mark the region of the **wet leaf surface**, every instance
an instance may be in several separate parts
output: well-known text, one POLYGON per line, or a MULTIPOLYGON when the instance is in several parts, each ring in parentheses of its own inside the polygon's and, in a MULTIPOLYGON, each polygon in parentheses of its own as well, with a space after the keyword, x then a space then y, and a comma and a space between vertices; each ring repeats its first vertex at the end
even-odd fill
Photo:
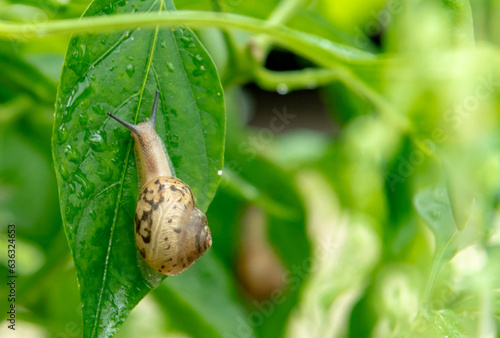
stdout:
MULTIPOLYGON (((133 150, 133 140, 127 130, 105 115, 109 111, 127 121, 136 123, 149 116, 156 90, 160 91, 157 124, 157 132, 164 141, 177 175, 191 187, 201 209, 206 211, 214 195, 220 179, 219 171, 222 165, 225 125, 223 93, 215 68, 210 58, 191 30, 184 27, 153 29, 142 29, 138 27, 125 32, 104 33, 73 37, 69 46, 59 86, 52 142, 53 154, 58 182, 62 216, 69 243, 74 257, 82 299, 85 337, 108 336, 114 333, 133 307, 162 280, 162 276, 151 270, 138 254, 134 238, 133 223, 138 187, 133 150)), ((175 10, 171 2, 140 1, 94 1, 84 16, 97 16, 136 12, 157 12, 163 10, 175 10)))

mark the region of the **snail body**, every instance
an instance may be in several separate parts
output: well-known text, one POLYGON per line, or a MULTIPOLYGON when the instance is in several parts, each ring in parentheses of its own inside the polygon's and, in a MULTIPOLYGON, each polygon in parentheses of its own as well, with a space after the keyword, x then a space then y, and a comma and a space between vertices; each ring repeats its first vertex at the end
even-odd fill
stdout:
POLYGON ((142 257, 153 269, 162 274, 169 276, 177 275, 191 266, 211 246, 212 241, 205 214, 196 207, 196 199, 188 185, 178 178, 171 172, 167 153, 162 141, 155 131, 155 121, 159 92, 157 92, 150 120, 134 125, 124 121, 110 113, 107 114, 132 131, 135 142, 134 148, 136 157, 138 174, 142 179, 143 184, 140 192, 135 214, 135 238, 138 249, 142 257))

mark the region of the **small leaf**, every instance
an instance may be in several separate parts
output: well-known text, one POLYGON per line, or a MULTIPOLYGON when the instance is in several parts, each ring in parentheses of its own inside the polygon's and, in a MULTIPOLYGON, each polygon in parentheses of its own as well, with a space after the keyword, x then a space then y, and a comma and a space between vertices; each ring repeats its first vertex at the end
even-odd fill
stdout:
POLYGON ((415 206, 417 211, 426 222, 435 235, 437 247, 442 248, 452 237, 457 231, 447 191, 444 187, 429 187, 416 194, 415 201, 415 206))
MULTIPOLYGON (((150 269, 137 252, 133 229, 137 190, 136 168, 132 149, 133 141, 126 129, 105 115, 109 111, 127 121, 136 123, 150 114, 156 89, 160 91, 157 124, 157 132, 164 141, 178 177, 190 185, 201 209, 206 210, 214 195, 220 179, 218 172, 222 167, 225 125, 224 104, 220 82, 211 59, 192 31, 186 27, 143 29, 139 27, 123 32, 97 34, 74 37, 70 42, 59 86, 52 142, 54 160, 59 188, 62 216, 69 244, 74 257, 83 305, 84 337, 111 336, 125 319, 130 311, 163 277, 150 269)), ((156 12, 175 9, 171 1, 115 1, 95 0, 83 16, 101 16, 135 12, 156 12)))

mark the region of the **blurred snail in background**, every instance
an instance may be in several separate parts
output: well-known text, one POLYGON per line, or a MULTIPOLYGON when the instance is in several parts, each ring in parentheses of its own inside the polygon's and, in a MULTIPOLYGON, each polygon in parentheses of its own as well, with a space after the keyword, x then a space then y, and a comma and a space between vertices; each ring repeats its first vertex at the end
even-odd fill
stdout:
POLYGON ((151 115, 148 121, 134 125, 124 121, 109 112, 108 115, 130 130, 135 140, 134 148, 138 174, 141 179, 142 186, 135 214, 135 237, 140 254, 153 269, 162 274, 169 276, 177 275, 191 266, 213 243, 205 214, 196 207, 196 199, 188 185, 176 177, 170 168, 168 155, 165 146, 155 130, 156 113, 159 95, 157 90, 151 115))

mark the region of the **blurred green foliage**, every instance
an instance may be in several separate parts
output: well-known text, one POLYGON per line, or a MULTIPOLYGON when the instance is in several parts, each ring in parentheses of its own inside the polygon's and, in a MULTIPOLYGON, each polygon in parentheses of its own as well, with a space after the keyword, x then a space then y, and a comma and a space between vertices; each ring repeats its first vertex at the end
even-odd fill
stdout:
MULTIPOLYGON (((500 121, 499 117, 500 53, 500 3, 496 1, 421 0, 405 1, 358 0, 353 2, 284 0, 262 2, 177 0, 177 10, 225 11, 270 22, 269 28, 287 26, 303 45, 293 47, 297 67, 286 71, 266 68, 268 54, 282 50, 288 41, 272 45, 273 38, 247 30, 203 28, 194 30, 213 60, 222 83, 227 114, 224 169, 221 183, 207 213, 215 245, 188 272, 165 280, 137 306, 117 332, 118 337, 181 335, 197 337, 441 337, 490 337, 499 336, 500 294, 500 230, 497 213, 500 183, 500 121), (267 112, 260 127, 253 120, 255 101, 248 93, 248 83, 276 92, 291 98, 287 107, 291 120, 316 116, 317 111, 294 111, 293 90, 307 90, 319 96, 333 130, 327 133, 322 128, 298 129, 286 123, 284 106, 267 112), (308 45, 323 51, 315 57, 302 46, 308 45), (341 50, 327 41, 352 48, 341 50)), ((90 1, 0 1, 0 154, 0 241, 7 242, 7 223, 17 224, 17 326, 23 336, 79 337, 84 331, 75 266, 64 234, 51 149, 51 139, 57 88, 70 36, 56 35, 35 39, 10 36, 2 23, 21 23, 26 32, 40 32, 50 23, 82 16, 90 1)), ((6 251, 1 249, 0 276, 7 276, 6 251)), ((3 314, 0 335, 9 335, 3 314)), ((6 297, 0 297, 0 310, 9 307, 6 297)), ((0 294, 7 294, 7 285, 1 282, 0 294)))

